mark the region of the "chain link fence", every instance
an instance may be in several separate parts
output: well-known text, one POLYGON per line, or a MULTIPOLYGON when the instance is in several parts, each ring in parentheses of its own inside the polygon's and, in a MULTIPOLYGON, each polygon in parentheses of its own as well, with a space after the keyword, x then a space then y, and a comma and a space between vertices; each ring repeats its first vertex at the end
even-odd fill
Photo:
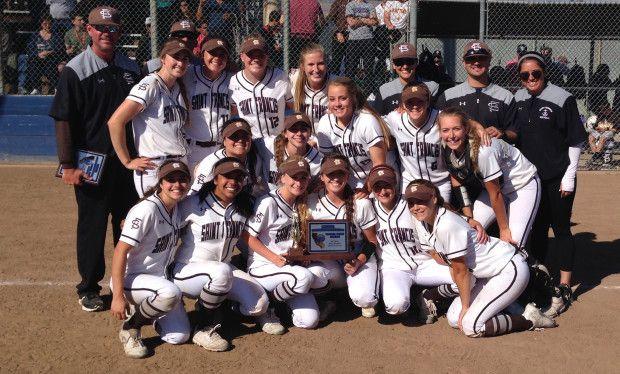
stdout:
POLYGON ((237 57, 242 39, 250 34, 262 36, 267 41, 272 65, 285 69, 298 67, 300 54, 307 44, 316 43, 325 49, 330 73, 354 78, 365 93, 369 93, 396 76, 389 59, 393 44, 407 40, 417 46, 420 59, 416 74, 438 82, 442 90, 464 80, 466 75, 461 59, 462 48, 469 40, 483 38, 493 50, 491 76, 494 81, 514 92, 521 86, 514 67, 518 49, 535 50, 547 55, 550 80, 571 92, 576 98, 590 138, 582 162, 581 169, 620 169, 620 137, 618 133, 620 106, 620 9, 620 0, 403 0, 399 1, 323 0, 136 0, 132 1, 66 0, 0 0, 2 4, 0 50, 0 78, 4 94, 53 94, 55 82, 64 64, 88 45, 88 37, 84 29, 89 10, 104 3, 120 10, 123 20, 123 36, 119 44, 122 50, 141 64, 153 57, 175 21, 190 19, 197 27, 198 40, 216 36, 226 39, 237 57))

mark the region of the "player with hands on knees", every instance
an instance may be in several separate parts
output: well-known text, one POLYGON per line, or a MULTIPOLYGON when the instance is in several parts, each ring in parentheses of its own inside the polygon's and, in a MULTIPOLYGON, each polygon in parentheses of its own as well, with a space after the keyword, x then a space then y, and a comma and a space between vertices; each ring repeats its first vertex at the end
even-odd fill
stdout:
MULTIPOLYGON (((218 334, 222 321, 221 304, 227 299, 239 303, 239 311, 244 315, 258 317, 265 332, 275 334, 281 334, 285 331, 278 321, 268 319, 268 298, 262 286, 245 272, 237 269, 231 262, 233 251, 252 211, 252 196, 243 189, 248 173, 242 161, 233 157, 225 157, 215 163, 213 170, 213 179, 202 186, 198 193, 186 198, 179 206, 179 217, 186 227, 182 232, 180 245, 177 251, 172 273, 174 283, 178 286, 185 296, 197 299, 196 306, 199 315, 198 324, 194 327, 193 342, 209 351, 226 351, 231 345, 218 334)), ((167 328, 162 325, 162 331, 167 328)))
POLYGON ((187 194, 190 176, 187 166, 181 161, 167 160, 157 170, 158 183, 146 193, 144 198, 129 211, 120 238, 113 255, 110 284, 113 295, 110 313, 119 320, 125 320, 119 335, 126 355, 132 358, 143 358, 149 353, 141 338, 141 327, 155 320, 156 326, 162 340, 172 344, 182 344, 188 340, 190 328, 188 319, 183 306, 181 290, 168 277, 168 267, 172 261, 180 233, 181 221, 178 212, 178 204, 187 194), (127 319, 127 311, 130 304, 135 306, 135 312, 127 319), (166 326, 165 333, 157 328, 160 323, 166 326))
POLYGON ((314 274, 305 266, 289 264, 285 256, 294 244, 296 230, 299 235, 298 241, 304 242, 307 234, 307 223, 309 216, 307 200, 307 190, 310 179, 310 169, 306 160, 298 156, 291 156, 279 166, 280 181, 278 188, 261 197, 256 203, 253 214, 241 236, 241 243, 249 249, 248 266, 248 273, 260 283, 275 301, 286 303, 292 311, 292 321, 295 326, 306 329, 315 328, 318 323, 319 311, 314 295, 310 293, 310 289, 320 289, 328 283, 322 278, 315 278, 314 274))
POLYGON ((541 196, 540 180, 535 166, 516 148, 500 139, 493 138, 489 146, 482 145, 477 131, 472 131, 468 115, 460 109, 450 107, 441 112, 438 117, 438 126, 443 144, 443 156, 451 176, 452 183, 464 204, 463 211, 466 216, 472 217, 487 228, 496 218, 500 231, 500 239, 513 244, 520 248, 526 244, 537 211, 541 196), (469 192, 481 191, 473 202, 469 192))
POLYGON ((476 241, 476 232, 458 215, 446 208, 437 188, 431 182, 423 180, 415 180, 407 186, 405 197, 411 213, 416 219, 417 231, 422 247, 429 251, 438 264, 449 266, 451 275, 459 290, 459 297, 454 300, 447 313, 448 322, 454 328, 459 328, 468 337, 487 337, 520 331, 556 327, 555 321, 542 313, 533 303, 527 304, 522 314, 506 313, 505 309, 515 302, 526 287, 529 279, 529 271, 524 255, 511 244, 493 237, 484 245, 476 241))
POLYGON ((134 171, 134 183, 138 194, 142 197, 146 191, 157 183, 157 167, 169 159, 186 161, 188 146, 182 132, 184 127, 189 126, 188 111, 191 107, 183 79, 192 53, 182 40, 175 38, 169 38, 160 51, 161 69, 144 77, 132 90, 108 121, 111 140, 118 157, 125 167, 134 171), (125 137, 127 123, 132 123, 135 146, 139 157, 131 158, 125 137))
POLYGON ((377 259, 375 253, 377 242, 375 227, 378 222, 370 200, 366 198, 355 199, 353 190, 348 183, 351 172, 349 160, 346 156, 339 154, 331 154, 324 157, 321 166, 320 180, 323 188, 316 193, 309 196, 308 203, 312 219, 323 220, 343 219, 349 221, 349 242, 354 253, 355 257, 343 265, 336 261, 323 261, 311 264, 311 268, 321 266, 327 270, 329 283, 335 288, 344 287, 343 270, 346 275, 346 282, 350 298, 356 306, 361 308, 362 315, 369 318, 374 317, 376 313, 375 309, 379 296, 379 285, 377 259))

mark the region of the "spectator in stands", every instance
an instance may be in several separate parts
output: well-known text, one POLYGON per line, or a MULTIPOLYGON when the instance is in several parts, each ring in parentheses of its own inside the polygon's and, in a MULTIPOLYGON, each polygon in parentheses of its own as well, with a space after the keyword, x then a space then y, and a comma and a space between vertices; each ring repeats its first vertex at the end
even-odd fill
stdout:
POLYGON ((195 24, 196 24, 197 19, 198 19, 196 15, 197 12, 191 9, 188 0, 181 0, 179 4, 179 7, 177 15, 176 20, 189 20, 195 24))
POLYGON ((406 39, 406 34, 405 30, 408 26, 409 20, 409 0, 390 0, 385 3, 383 15, 383 20, 386 27, 389 32, 390 37, 390 41, 392 44, 405 41, 406 39))
POLYGON ((144 24, 144 30, 139 39, 138 43, 138 47, 136 51, 136 62, 140 67, 145 63, 151 59, 151 17, 146 17, 144 24))
POLYGON ((547 68, 547 76, 550 82, 556 85, 561 86, 565 86, 565 79, 564 77, 567 73, 566 66, 554 60, 552 54, 552 48, 543 44, 540 50, 541 55, 544 57, 547 68))
POLYGON ((270 59, 274 67, 282 69, 283 63, 283 30, 281 19, 281 13, 274 9, 269 16, 269 23, 261 28, 261 35, 265 41, 270 59))
POLYGON ((317 30, 324 24, 325 20, 321 7, 318 0, 290 0, 290 12, 289 16, 290 24, 290 36, 291 66, 296 65, 299 61, 300 52, 306 44, 316 42, 317 34, 317 30))
POLYGON ((600 118, 593 116, 587 121, 590 122, 594 120, 593 130, 589 134, 588 140, 592 156, 587 165, 588 169, 600 163, 600 168, 611 168, 613 165, 613 154, 615 146, 614 137, 615 133, 614 124, 612 121, 612 116, 600 116, 600 118))
POLYGON ((588 109, 598 115, 600 115, 603 108, 611 106, 607 96, 609 89, 613 84, 609 76, 610 72, 610 67, 606 64, 600 64, 590 79, 590 92, 588 96, 588 109))
POLYGON ((335 0, 331 5, 327 19, 335 24, 335 29, 332 40, 332 53, 329 70, 336 75, 340 75, 341 71, 341 65, 345 57, 347 34, 347 24, 345 14, 345 10, 348 0, 335 0))
POLYGON ((49 13, 53 20, 52 29, 52 33, 62 35, 72 27, 72 22, 70 16, 76 7, 76 0, 46 0, 46 4, 49 5, 49 13))
POLYGON ((207 40, 209 35, 208 28, 208 23, 205 19, 201 20, 197 23, 197 29, 198 33, 196 46, 193 50, 194 55, 198 56, 199 58, 201 55, 201 48, 203 44, 207 40))
POLYGON ((352 0, 346 5, 345 14, 348 27, 347 56, 345 62, 345 76, 355 79, 358 77, 358 67, 361 59, 363 63, 363 68, 365 72, 363 76, 365 82, 370 85, 374 84, 374 78, 373 74, 374 68, 374 40, 373 27, 378 24, 375 13, 374 7, 365 0, 352 0))
POLYGON ((82 16, 78 14, 75 14, 72 20, 73 27, 66 32, 64 36, 65 50, 68 57, 70 59, 74 57, 78 54, 85 50, 90 43, 90 38, 88 34, 85 29, 85 22, 82 16))
POLYGON ((28 44, 28 54, 27 87, 32 90, 31 94, 39 94, 41 89, 41 85, 50 85, 55 86, 56 78, 56 66, 63 53, 62 44, 58 35, 52 33, 52 19, 48 16, 44 16, 41 20, 40 29, 37 33, 33 34, 28 44))
POLYGON ((507 69, 512 68, 516 68, 517 65, 520 57, 525 54, 528 50, 528 49, 527 45, 523 44, 519 44, 517 47, 516 52, 516 57, 508 61, 507 60, 506 67, 507 69))
POLYGON ((392 58, 393 68, 398 76, 397 78, 380 86, 379 89, 369 95, 367 102, 375 111, 381 115, 386 115, 399 106, 402 91, 406 84, 411 83, 423 83, 428 87, 431 94, 431 102, 434 103, 437 95, 439 86, 436 82, 423 79, 415 75, 418 62, 417 51, 413 45, 406 43, 402 43, 394 46, 392 50, 392 58))
POLYGON ((238 10, 238 8, 235 1, 229 0, 200 0, 197 12, 196 13, 196 18, 201 19, 206 15, 209 29, 208 28, 209 34, 213 37, 218 37, 228 42, 234 41, 234 28, 235 14, 238 10))
POLYGON ((442 52, 439 50, 435 50, 433 53, 433 65, 434 69, 433 76, 435 77, 432 79, 440 85, 438 95, 439 95, 447 89, 453 87, 455 84, 454 80, 447 72, 446 66, 444 65, 443 60, 442 52))

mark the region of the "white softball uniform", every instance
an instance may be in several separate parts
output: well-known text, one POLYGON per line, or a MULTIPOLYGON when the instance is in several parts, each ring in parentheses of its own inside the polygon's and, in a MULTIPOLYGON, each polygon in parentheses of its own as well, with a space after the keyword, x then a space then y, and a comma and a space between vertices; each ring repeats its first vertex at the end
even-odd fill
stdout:
POLYGON ((233 103, 237 108, 240 117, 248 121, 251 126, 253 138, 274 137, 281 133, 284 123, 285 111, 287 102, 292 102, 292 97, 290 83, 287 77, 281 69, 268 67, 262 80, 256 84, 251 83, 245 76, 243 70, 235 74, 231 79, 229 87, 230 91, 230 97, 233 103))
MULTIPOLYGON (((318 323, 318 307, 314 295, 309 293, 311 288, 321 288, 325 286, 326 282, 320 279, 315 283, 315 276, 309 269, 296 265, 286 265, 280 268, 261 255, 250 250, 248 258, 248 273, 254 278, 279 301, 285 301, 292 310, 292 319, 295 326, 302 328, 314 328, 318 323)), ((255 237, 270 250, 278 255, 287 254, 293 243, 291 236, 294 207, 289 205, 281 196, 278 190, 274 190, 260 198, 256 203, 254 213, 247 225, 246 229, 250 235, 255 237)))
MULTIPOLYGON (((369 199, 360 199, 354 200, 354 217, 348 218, 346 212, 346 203, 338 208, 328 197, 323 190, 318 193, 310 195, 308 199, 308 206, 312 219, 320 220, 327 219, 342 219, 349 220, 355 253, 359 253, 364 238, 363 231, 373 227, 377 224, 377 219, 369 199)), ((376 256, 372 254, 353 276, 347 275, 346 280, 350 297, 355 305, 362 308, 372 307, 377 304, 379 292, 379 276, 376 256)), ((325 266, 329 279, 335 284, 340 284, 340 279, 344 274, 343 265, 339 267, 325 260, 325 266)))
POLYGON ((189 113, 190 125, 185 130, 185 134, 188 139, 191 151, 188 159, 190 170, 193 170, 196 165, 207 156, 217 150, 221 141, 220 137, 222 125, 230 116, 229 82, 233 74, 225 70, 215 80, 211 80, 204 75, 203 65, 189 67, 184 77, 184 81, 191 101, 191 108, 189 113))
POLYGON ((391 211, 387 211, 378 200, 373 199, 373 207, 378 218, 377 237, 379 244, 377 251, 379 262, 383 298, 386 310, 390 314, 396 315, 404 313, 410 308, 410 290, 415 283, 424 286, 435 286, 454 283, 447 266, 443 266, 435 262, 432 258, 420 245, 418 238, 415 220, 412 216, 404 199, 399 198, 391 211))
MULTIPOLYGON (((503 310, 518 298, 527 285, 529 278, 529 270, 523 256, 510 244, 493 237, 485 244, 481 244, 476 241, 476 231, 467 224, 459 215, 443 208, 439 208, 431 231, 426 223, 416 221, 419 236, 423 248, 434 249, 441 258, 449 265, 454 258, 464 257, 467 266, 472 274, 476 279, 476 283, 471 292, 471 304, 462 321, 463 330, 466 335, 474 337, 483 335, 485 322, 503 310)), ((460 298, 456 298, 448 312, 449 323, 453 326, 457 323, 461 308, 460 298)))
MULTIPOLYGON (((269 153, 267 157, 269 160, 269 169, 267 172, 269 189, 272 190, 278 187, 277 186, 279 176, 278 169, 275 158, 275 148, 274 146, 275 138, 265 138, 264 141, 266 147, 269 153)), ((309 164, 311 177, 316 178, 320 173, 321 162, 323 157, 321 153, 314 147, 307 147, 309 148, 304 157, 309 164)), ((287 160, 289 156, 288 152, 284 148, 284 157, 283 161, 287 160)))
MULTIPOLYGON (((192 195, 198 192, 202 186, 213 179, 213 168, 216 163, 223 158, 228 157, 224 148, 223 147, 205 158, 198 164, 194 170, 194 179, 188 195, 192 195)), ((264 170, 260 156, 256 158, 254 165, 245 166, 250 174, 254 178, 254 183, 252 187, 252 195, 256 197, 263 194, 266 189, 265 183, 264 170)))
MULTIPOLYGON (((315 134, 320 119, 326 114, 328 107, 327 87, 327 83, 336 76, 330 74, 325 81, 323 86, 318 90, 314 90, 306 83, 303 88, 304 92, 303 98, 303 102, 301 105, 302 112, 306 113, 312 122, 313 128, 313 134, 315 134)), ((296 84, 299 74, 304 74, 298 69, 289 74, 293 95, 293 97, 296 97, 296 84)))
POLYGON ((175 344, 184 343, 190 336, 190 326, 181 301, 182 294, 180 289, 168 279, 167 269, 173 258, 180 231, 180 223, 177 207, 169 214, 157 195, 152 195, 137 204, 129 211, 119 240, 132 246, 127 256, 127 262, 126 273, 123 286, 127 301, 139 307, 141 313, 146 317, 157 319, 157 324, 166 324, 166 331, 160 334, 163 340, 175 344))
POLYGON ((441 139, 438 127, 436 123, 439 111, 432 109, 426 122, 419 129, 412 123, 407 113, 390 112, 385 118, 391 132, 395 139, 401 163, 402 179, 401 188, 402 194, 410 182, 416 179, 424 179, 430 181, 439 188, 441 194, 445 201, 450 201, 451 188, 449 174, 441 153, 441 139))
POLYGON ((372 166, 372 161, 370 157, 369 148, 383 141, 383 134, 379 123, 375 117, 369 112, 362 110, 354 114, 351 120, 344 129, 337 125, 337 121, 335 116, 331 114, 324 115, 319 122, 316 134, 319 151, 325 154, 336 152, 345 156, 349 159, 353 172, 349 181, 352 187, 357 188, 362 187, 372 166))
POLYGON ((211 191, 202 201, 198 194, 189 197, 179 204, 179 216, 187 225, 182 234, 181 241, 175 260, 174 281, 185 294, 193 298, 199 298, 208 309, 215 308, 227 298, 240 302, 240 312, 245 315, 260 315, 267 311, 268 299, 263 287, 248 275, 230 264, 233 250, 241 233, 245 227, 247 219, 231 205, 225 208, 211 191))
MULTIPOLYGON (((168 158, 180 159, 186 161, 185 157, 188 153, 188 146, 182 132, 187 116, 187 106, 182 97, 178 83, 176 83, 170 91, 157 73, 151 73, 132 88, 126 99, 141 104, 142 110, 132 119, 133 134, 136 149, 140 157, 150 157, 157 167, 168 158)), ((144 171, 145 172, 134 171, 134 182, 138 193, 142 198, 146 191, 157 183, 157 168, 144 171)))
MULTIPOLYGON (((520 246, 525 245, 533 224, 541 198, 541 187, 535 166, 528 161, 519 150, 500 139, 493 138, 490 146, 480 146, 478 160, 478 169, 483 182, 487 182, 499 178, 502 194, 504 198, 512 237, 520 246)), ((473 217, 486 228, 496 219, 487 190, 483 189, 473 205, 473 217)))

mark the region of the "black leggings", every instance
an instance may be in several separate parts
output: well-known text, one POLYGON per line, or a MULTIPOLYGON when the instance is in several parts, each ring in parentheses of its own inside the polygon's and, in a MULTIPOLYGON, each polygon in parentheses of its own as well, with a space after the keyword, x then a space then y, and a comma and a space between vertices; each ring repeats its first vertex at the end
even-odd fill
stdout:
POLYGON ((531 241, 531 252, 534 257, 542 263, 547 264, 546 260, 548 249, 548 231, 550 226, 553 230, 559 254, 559 266, 561 271, 572 271, 573 267, 574 257, 576 248, 570 228, 570 219, 574 200, 575 192, 566 197, 562 198, 559 191, 561 181, 561 177, 552 179, 541 182, 542 190, 540 206, 533 227, 531 241))

